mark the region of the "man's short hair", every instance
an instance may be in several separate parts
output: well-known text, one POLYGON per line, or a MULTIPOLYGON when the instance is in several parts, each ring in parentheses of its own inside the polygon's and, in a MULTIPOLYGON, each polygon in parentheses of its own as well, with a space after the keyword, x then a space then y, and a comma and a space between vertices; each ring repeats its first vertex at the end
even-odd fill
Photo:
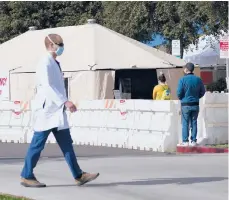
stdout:
POLYGON ((45 46, 47 49, 52 42, 51 43, 50 38, 54 43, 58 44, 58 43, 62 42, 62 39, 60 35, 56 34, 49 34, 49 35, 45 37, 45 46))
POLYGON ((190 63, 188 63, 183 67, 189 70, 191 72, 195 71, 194 70, 194 66, 195 68, 194 64, 189 62, 190 63))

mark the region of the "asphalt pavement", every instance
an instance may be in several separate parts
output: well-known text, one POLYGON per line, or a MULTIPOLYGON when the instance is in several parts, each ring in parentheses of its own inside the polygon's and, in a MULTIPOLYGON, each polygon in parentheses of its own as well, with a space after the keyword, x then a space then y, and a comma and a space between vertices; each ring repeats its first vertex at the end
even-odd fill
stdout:
POLYGON ((93 199, 98 200, 182 200, 226 200, 228 197, 228 154, 222 154, 180 155, 172 154, 156 153, 133 150, 101 147, 75 146, 79 163, 82 169, 89 172, 100 172, 101 174, 99 178, 93 182, 81 187, 76 186, 66 163, 57 145, 47 145, 35 171, 36 176, 41 182, 45 182, 48 187, 37 189, 25 188, 20 185, 20 172, 23 165, 23 158, 29 145, 23 144, 8 144, 0 143, 0 192, 23 196, 38 200, 65 200, 80 199, 89 200, 93 199))

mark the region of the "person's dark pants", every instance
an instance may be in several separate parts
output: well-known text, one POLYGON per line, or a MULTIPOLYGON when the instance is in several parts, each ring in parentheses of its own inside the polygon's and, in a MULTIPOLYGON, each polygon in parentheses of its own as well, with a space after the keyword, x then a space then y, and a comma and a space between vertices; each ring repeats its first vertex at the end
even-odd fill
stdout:
POLYGON ((57 128, 56 128, 46 131, 39 132, 35 132, 26 156, 25 158, 25 162, 24 167, 21 173, 21 177, 27 179, 34 179, 35 177, 33 171, 40 157, 41 152, 44 148, 45 144, 50 133, 53 132, 57 142, 60 147, 69 166, 73 176, 75 179, 81 176, 82 172, 77 162, 72 143, 73 143, 70 133, 70 129, 66 129, 58 131, 57 128))
POLYGON ((197 120, 199 112, 199 106, 183 106, 181 107, 182 115, 182 138, 183 142, 189 142, 189 124, 191 128, 191 141, 195 142, 197 141, 196 136, 197 138, 197 120))

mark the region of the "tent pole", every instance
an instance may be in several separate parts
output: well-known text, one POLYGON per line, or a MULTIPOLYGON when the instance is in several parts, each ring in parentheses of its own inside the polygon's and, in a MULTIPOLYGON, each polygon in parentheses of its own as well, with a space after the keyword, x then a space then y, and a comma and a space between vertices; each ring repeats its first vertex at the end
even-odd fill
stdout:
POLYGON ((17 67, 13 69, 11 69, 8 71, 9 81, 8 79, 9 85, 9 101, 11 101, 11 96, 12 98, 11 91, 11 72, 17 69, 21 68, 21 66, 17 67))
POLYGON ((227 90, 229 90, 229 60, 227 57, 226 62, 226 78, 227 86, 227 90))
POLYGON ((8 80, 9 86, 8 84, 9 88, 9 93, 8 96, 9 94, 8 98, 10 102, 11 100, 11 82, 10 78, 11 70, 9 70, 8 73, 8 80))

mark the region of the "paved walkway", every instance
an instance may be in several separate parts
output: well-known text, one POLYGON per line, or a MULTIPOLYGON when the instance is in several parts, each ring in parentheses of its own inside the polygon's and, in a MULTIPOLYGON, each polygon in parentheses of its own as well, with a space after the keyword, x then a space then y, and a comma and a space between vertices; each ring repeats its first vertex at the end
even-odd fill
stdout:
POLYGON ((21 187, 19 183, 20 178, 19 175, 23 164, 21 159, 0 159, 0 192, 29 197, 38 200, 69 200, 74 199, 93 200, 91 199, 100 200, 173 200, 226 200, 228 195, 228 159, 226 154, 208 155, 184 155, 144 154, 141 152, 135 153, 128 151, 122 153, 118 150, 112 149, 113 155, 109 156, 109 151, 105 148, 100 148, 102 153, 104 151, 104 156, 95 155, 91 156, 99 148, 86 147, 88 153, 79 158, 79 163, 84 170, 91 172, 100 172, 101 176, 95 181, 84 186, 80 187, 75 186, 65 161, 61 158, 41 159, 36 170, 36 174, 40 181, 45 182, 48 186, 47 188, 35 189, 21 187))

